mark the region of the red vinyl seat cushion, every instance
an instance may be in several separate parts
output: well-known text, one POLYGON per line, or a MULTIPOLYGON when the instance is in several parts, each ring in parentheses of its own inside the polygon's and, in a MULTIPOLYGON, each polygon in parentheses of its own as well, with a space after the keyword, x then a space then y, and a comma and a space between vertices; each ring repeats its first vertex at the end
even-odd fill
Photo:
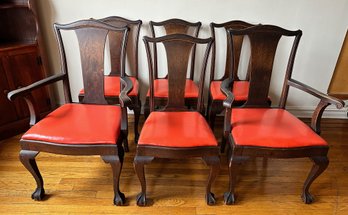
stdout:
MULTIPOLYGON (((106 96, 115 97, 119 96, 120 92, 120 77, 118 76, 104 76, 104 95, 106 96)), ((137 96, 139 87, 137 79, 134 77, 129 77, 131 80, 133 85, 133 89, 128 93, 128 96, 137 96)), ((83 88, 80 92, 80 94, 84 94, 84 90, 83 88)))
POLYGON ((217 146, 217 142, 212 131, 211 130, 204 117, 200 113, 196 112, 151 112, 144 124, 138 142, 139 145, 147 145, 169 147, 190 147, 213 146, 217 146))
MULTIPOLYGON (((236 101, 246 101, 248 96, 249 90, 249 82, 247 81, 235 81, 233 84, 233 91, 232 91, 235 98, 233 99, 236 101)), ((222 81, 213 81, 211 82, 210 91, 213 100, 225 100, 226 98, 226 96, 221 92, 220 87, 222 81)))
POLYGON ((300 120, 287 111, 282 109, 258 108, 237 108, 232 110, 231 122, 232 124, 232 135, 236 145, 245 146, 270 147, 275 148, 290 148, 314 146, 327 146, 327 142, 317 134, 313 130, 300 120))
MULTIPOLYGON (((157 79, 155 80, 154 81, 154 97, 159 97, 164 98, 168 97, 168 79, 157 79)), ((192 80, 188 79, 186 80, 185 91, 185 98, 197 98, 199 93, 198 94, 199 91, 198 86, 192 80)), ((150 94, 148 90, 147 96, 148 98, 150 94)))
POLYGON ((25 140, 32 140, 56 143, 65 144, 115 144, 120 134, 121 112, 120 106, 104 105, 71 104, 65 104, 52 112, 28 130, 21 138, 25 140))

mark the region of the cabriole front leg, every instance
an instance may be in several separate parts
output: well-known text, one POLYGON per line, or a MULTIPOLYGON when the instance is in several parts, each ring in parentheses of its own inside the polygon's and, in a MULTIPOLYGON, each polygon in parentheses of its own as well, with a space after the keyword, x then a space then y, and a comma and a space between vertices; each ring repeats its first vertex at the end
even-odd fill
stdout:
POLYGON ((106 155, 102 156, 103 160, 111 165, 113 174, 113 178, 114 196, 114 205, 119 206, 121 206, 125 204, 126 198, 125 200, 125 195, 120 191, 119 186, 120 175, 121 173, 123 160, 123 153, 119 153, 119 156, 115 155, 106 155), (121 155, 122 157, 118 157, 121 155))
POLYGON ((238 170, 240 165, 248 159, 246 157, 238 156, 233 155, 233 151, 232 153, 232 156, 230 157, 229 164, 229 191, 225 193, 224 194, 224 201, 226 205, 230 205, 235 203, 235 194, 234 190, 236 183, 237 176, 238 170))
POLYGON ((329 162, 328 158, 325 156, 321 156, 323 157, 312 157, 310 158, 313 162, 314 163, 310 172, 304 184, 303 188, 303 192, 301 196, 304 203, 309 204, 313 202, 314 200, 313 196, 309 193, 309 189, 314 180, 323 173, 328 166, 329 162))
POLYGON ((21 162, 25 167, 32 175, 34 178, 36 182, 37 186, 36 190, 33 192, 31 198, 38 201, 43 200, 43 199, 45 195, 43 179, 37 166, 35 159, 39 152, 38 151, 22 150, 21 149, 19 156, 21 162))
POLYGON ((137 195, 136 199, 138 207, 139 206, 146 206, 147 202, 146 195, 146 184, 144 168, 145 164, 147 164, 151 162, 154 158, 155 157, 145 156, 140 156, 136 155, 134 159, 134 168, 137 175, 139 179, 141 186, 141 192, 137 195))

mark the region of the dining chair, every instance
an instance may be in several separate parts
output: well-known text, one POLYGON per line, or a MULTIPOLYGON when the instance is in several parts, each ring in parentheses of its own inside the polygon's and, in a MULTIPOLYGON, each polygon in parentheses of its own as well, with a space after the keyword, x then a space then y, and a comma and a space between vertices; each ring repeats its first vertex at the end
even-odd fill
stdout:
POLYGON ((241 74, 238 74, 238 70, 240 62, 240 58, 244 37, 242 36, 235 36, 233 39, 233 51, 228 40, 228 29, 242 29, 254 26, 256 25, 242 21, 238 20, 233 20, 228 22, 220 23, 216 23, 212 22, 210 25, 211 36, 215 39, 212 49, 212 55, 211 68, 208 87, 209 91, 208 99, 207 118, 210 125, 213 130, 214 126, 216 115, 222 112, 224 109, 222 104, 226 97, 220 90, 220 86, 223 80, 229 77, 233 71, 234 80, 233 87, 233 93, 235 97, 233 106, 239 106, 243 104, 247 99, 249 87, 249 74, 250 73, 246 72, 246 78, 241 78, 241 74), (216 65, 224 59, 220 59, 218 53, 222 52, 222 48, 226 51, 225 58, 225 66, 216 65), (234 54, 234 61, 231 65, 231 50, 234 54), (218 67, 223 69, 217 71, 222 78, 217 77, 216 70, 218 67), (222 38, 226 39, 226 45, 227 46, 223 47, 222 38), (219 34, 222 29, 225 35, 223 36, 219 34), (234 68, 230 68, 233 64, 234 68))
POLYGON ((206 188, 206 203, 210 205, 216 204, 214 195, 211 191, 211 186, 217 175, 220 167, 219 148, 213 133, 202 114, 203 106, 203 87, 206 67, 208 58, 213 40, 212 38, 205 39, 201 39, 182 34, 173 34, 157 38, 144 37, 145 46, 148 59, 150 87, 150 113, 143 126, 139 139, 134 160, 134 167, 141 184, 141 191, 137 197, 137 205, 144 206, 147 204, 145 176, 144 169, 144 165, 149 163, 155 158, 168 158, 183 159, 195 157, 201 157, 210 168, 210 172, 206 188), (168 64, 168 95, 167 104, 161 109, 155 109, 155 74, 153 54, 150 49, 150 44, 162 44, 165 50, 168 64), (195 110, 189 109, 185 104, 186 73, 192 50, 199 45, 205 50, 203 60, 197 61, 202 65, 197 102, 197 106, 195 110))
MULTIPOLYGON (((133 85, 133 89, 129 92, 128 96, 131 98, 132 102, 129 108, 134 111, 134 139, 136 143, 139 135, 138 127, 141 109, 141 104, 139 94, 138 67, 138 51, 139 35, 142 22, 141 20, 130 20, 122 17, 116 16, 112 16, 104 18, 98 20, 105 23, 116 27, 121 28, 127 26, 129 29, 126 51, 126 60, 125 75, 131 79, 133 85)), ((121 67, 122 63, 119 54, 120 54, 118 50, 120 49, 122 45, 123 35, 118 32, 114 32, 110 31, 108 37, 108 41, 110 58, 111 70, 109 74, 105 76, 104 84, 105 92, 105 97, 109 104, 119 104, 121 67)), ((81 89, 79 96, 79 100, 82 101, 84 94, 84 89, 81 89)), ((125 143, 125 151, 129 152, 128 143, 125 143)))
MULTIPOLYGON (((333 104, 340 108, 344 106, 344 102, 320 92, 292 78, 295 57, 299 42, 302 35, 302 30, 293 31, 287 30, 277 26, 269 25, 260 25, 244 29, 228 31, 229 41, 233 51, 233 45, 232 41, 235 36, 248 36, 251 48, 250 71, 250 85, 248 96, 246 101, 241 108, 232 107, 234 100, 234 95, 231 91, 234 81, 232 76, 224 80, 221 85, 221 89, 227 98, 223 102, 225 109, 224 129, 225 137, 229 143, 228 163, 229 171, 229 189, 224 196, 224 200, 226 204, 235 204, 235 193, 236 181, 239 166, 251 157, 276 158, 282 158, 286 159, 308 157, 313 163, 312 169, 304 183, 301 196, 303 201, 308 204, 313 202, 314 197, 310 194, 309 189, 314 180, 327 168, 329 161, 327 156, 329 148, 328 144, 320 135, 320 122, 323 112, 328 105, 333 104), (279 41, 285 38, 292 41, 292 45, 287 64, 280 100, 278 105, 274 107, 270 107, 268 102, 271 77, 273 73, 280 72, 280 70, 273 70, 273 66, 279 41), (285 109, 290 86, 321 99, 312 116, 311 125, 309 126, 285 109)), ((231 51, 231 58, 234 59, 234 55, 231 51)))
POLYGON ((114 205, 121 205, 125 204, 125 196, 119 189, 119 180, 123 162, 124 152, 122 144, 127 138, 127 105, 131 104, 131 100, 127 95, 132 89, 132 82, 124 73, 124 66, 121 65, 120 81, 122 82, 119 105, 109 105, 104 95, 104 51, 106 39, 111 31, 122 35, 121 46, 114 52, 119 52, 120 62, 124 62, 126 43, 128 32, 128 27, 119 28, 94 20, 82 20, 67 24, 53 24, 60 51, 61 67, 60 73, 44 79, 25 87, 9 92, 8 99, 13 100, 19 97, 24 98, 30 111, 30 123, 31 127, 20 139, 21 152, 19 156, 22 163, 35 179, 37 187, 31 197, 35 200, 43 200, 45 196, 44 182, 34 158, 41 152, 68 155, 100 155, 105 162, 111 164, 114 186, 114 205), (62 42, 69 39, 62 36, 62 32, 75 32, 79 47, 84 89, 84 96, 80 103, 72 103, 72 98, 70 90, 68 70, 68 61, 65 51, 70 48, 62 42), (40 120, 35 103, 32 99, 31 92, 36 89, 56 82, 62 80, 66 104, 59 107, 40 120))
MULTIPOLYGON (((175 18, 159 22, 150 21, 151 37, 156 37, 174 34, 186 34, 197 38, 201 27, 201 22, 189 22, 185 20, 175 18)), ((156 44, 153 44, 154 82, 155 107, 158 108, 165 106, 168 96, 168 74, 160 75, 167 71, 160 71, 159 64, 158 65, 159 57, 163 56, 158 54, 158 48, 156 44)), ((190 55, 190 66, 187 72, 188 76, 186 80, 185 95, 185 104, 189 107, 195 107, 198 95, 198 85, 194 81, 195 62, 196 56, 196 47, 194 47, 190 55)), ((149 99, 150 93, 148 90, 144 109, 144 113, 146 119, 149 114, 149 99)))

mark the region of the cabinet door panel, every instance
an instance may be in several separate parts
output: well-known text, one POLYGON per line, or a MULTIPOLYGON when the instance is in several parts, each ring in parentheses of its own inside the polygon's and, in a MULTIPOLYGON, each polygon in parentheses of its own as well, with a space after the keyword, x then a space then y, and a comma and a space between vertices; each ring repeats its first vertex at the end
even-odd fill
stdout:
MULTIPOLYGON (((38 53, 36 47, 31 48, 27 48, 15 51, 9 53, 8 62, 9 68, 11 69, 7 70, 8 76, 12 78, 9 82, 12 88, 15 89, 31 84, 43 78, 44 77, 43 73, 42 66, 38 60, 38 53)), ((34 90, 32 94, 38 106, 40 112, 48 111, 50 108, 50 102, 48 93, 46 88, 34 90)), ((26 106, 23 101, 19 101, 17 105, 17 111, 20 118, 28 116, 28 111, 26 106)))
POLYGON ((2 59, 0 56, 0 125, 3 125, 10 122, 17 120, 18 117, 17 116, 15 106, 7 98, 7 94, 10 89, 8 84, 4 69, 2 63, 2 59))

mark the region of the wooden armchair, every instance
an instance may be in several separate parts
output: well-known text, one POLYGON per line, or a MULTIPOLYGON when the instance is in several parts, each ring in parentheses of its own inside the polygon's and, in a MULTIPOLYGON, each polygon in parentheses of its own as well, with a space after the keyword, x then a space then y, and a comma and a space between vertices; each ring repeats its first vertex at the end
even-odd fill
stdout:
MULTIPOLYGON (((181 19, 171 19, 160 22, 150 21, 151 36, 154 38, 156 37, 174 34, 184 34, 189 35, 197 38, 201 27, 201 22, 192 23, 181 19)), ((168 90, 167 92, 168 84, 168 74, 161 78, 159 73, 158 54, 158 47, 154 43, 153 47, 154 79, 154 86, 155 106, 156 108, 165 106, 167 101, 168 95, 168 90)), ((193 81, 195 68, 196 47, 194 47, 190 55, 190 60, 186 63, 190 63, 189 74, 188 78, 186 79, 185 96, 185 104, 189 107, 196 107, 197 103, 198 91, 199 90, 197 84, 193 81)), ((144 114, 146 118, 149 114, 149 101, 150 91, 148 91, 144 108, 144 114)))
MULTIPOLYGON (((221 89, 227 97, 223 104, 226 109, 225 114, 224 132, 230 146, 230 152, 228 156, 229 164, 229 190, 224 196, 225 204, 233 204, 235 201, 234 189, 236 185, 236 178, 239 165, 246 161, 248 157, 293 158, 308 157, 314 162, 313 166, 304 184, 302 196, 303 201, 307 204, 313 202, 313 197, 309 192, 309 188, 313 181, 327 168, 329 161, 327 155, 329 148, 328 143, 318 135, 320 132, 320 121, 323 111, 328 105, 333 104, 340 108, 345 104, 342 101, 324 94, 292 78, 292 73, 296 52, 302 34, 301 30, 293 31, 286 30, 276 26, 269 25, 257 26, 241 30, 229 30, 229 43, 233 46, 232 40, 236 36, 249 36, 251 47, 250 78, 250 87, 247 100, 242 108, 231 108, 234 101, 234 96, 230 89, 233 83, 233 78, 225 79, 221 85, 221 89), (284 84, 282 90, 280 102, 277 107, 269 108, 268 100, 269 87, 271 78, 274 59, 279 40, 283 37, 294 38, 285 74, 284 84), (286 102, 290 85, 291 86, 308 93, 320 99, 319 103, 313 114, 312 119, 311 128, 287 111, 285 109, 286 102)), ((233 60, 233 53, 231 54, 233 60)))
POLYGON ((254 26, 254 25, 243 21, 235 20, 227 22, 223 23, 211 23, 210 26, 211 34, 215 41, 212 48, 212 59, 210 76, 209 83, 209 89, 208 106, 207 117, 211 127, 213 130, 216 115, 222 112, 224 108, 222 104, 226 97, 220 90, 220 86, 223 80, 231 76, 232 70, 233 72, 234 81, 233 86, 233 93, 235 97, 233 106, 239 106, 245 103, 247 99, 249 87, 249 75, 248 71, 245 79, 240 78, 238 71, 241 51, 244 38, 243 36, 235 36, 233 39, 233 50, 231 50, 231 45, 228 41, 228 29, 242 29, 254 26), (216 63, 217 56, 216 49, 217 44, 216 33, 217 30, 223 28, 226 33, 226 61, 223 74, 221 78, 215 77, 216 63), (231 65, 231 51, 233 51, 234 55, 234 61, 231 65), (230 68, 233 64, 234 68, 230 68))
POLYGON ((125 195, 119 191, 119 179, 123 162, 124 152, 122 142, 127 139, 127 114, 126 105, 130 104, 131 100, 126 94, 132 90, 132 82, 128 77, 124 77, 124 69, 121 70, 121 76, 120 80, 123 84, 122 90, 120 94, 120 106, 110 105, 109 106, 104 96, 104 49, 107 36, 110 32, 115 32, 122 35, 122 46, 119 47, 121 51, 120 60, 122 63, 125 55, 126 42, 128 31, 128 27, 117 28, 98 21, 90 20, 83 20, 64 25, 54 24, 54 27, 58 42, 60 51, 62 73, 39 81, 26 87, 12 91, 8 95, 9 100, 13 100, 19 97, 24 98, 28 105, 31 117, 30 124, 32 126, 22 137, 20 141, 21 148, 20 155, 20 160, 27 169, 33 176, 38 186, 32 196, 33 200, 43 200, 45 193, 43 179, 36 164, 35 157, 41 152, 69 155, 100 155, 106 163, 110 163, 113 172, 114 188, 114 205, 122 205, 125 201, 125 195), (79 43, 83 81, 85 92, 81 103, 72 103, 69 84, 67 61, 61 31, 75 31, 79 43), (31 91, 58 81, 63 81, 66 104, 61 106, 39 121, 36 109, 36 105, 31 98, 31 91))
MULTIPOLYGON (((127 26, 129 29, 126 51, 126 61, 128 61, 129 71, 125 67, 125 75, 131 79, 133 85, 133 89, 129 92, 128 96, 131 98, 132 102, 129 108, 134 111, 134 138, 136 143, 139 136, 138 126, 141 108, 141 104, 139 95, 138 72, 138 50, 139 34, 142 23, 142 20, 135 20, 135 21, 116 16, 112 16, 98 20, 105 23, 106 23, 115 27, 120 28, 127 26)), ((120 56, 120 51, 122 45, 123 35, 117 32, 110 32, 108 36, 109 41, 109 45, 111 65, 111 70, 109 75, 105 76, 104 84, 105 92, 105 97, 109 104, 119 104, 120 84, 121 66, 122 64, 120 56)), ((82 101, 84 94, 84 90, 82 89, 79 96, 79 100, 82 101)), ((129 144, 125 144, 125 151, 129 152, 128 145, 129 144)))
POLYGON ((193 157, 201 157, 211 168, 206 190, 206 198, 207 204, 211 205, 215 203, 215 199, 210 190, 213 182, 218 174, 220 162, 218 145, 214 135, 204 117, 201 115, 203 103, 203 84, 209 51, 213 42, 212 38, 204 39, 200 39, 181 34, 175 34, 157 38, 144 37, 144 40, 148 58, 150 87, 150 114, 145 122, 140 135, 134 160, 134 167, 141 184, 141 192, 137 197, 137 204, 140 206, 145 206, 147 202, 146 195, 146 185, 144 171, 144 165, 149 163, 155 158, 174 158, 181 159, 193 157), (150 51, 150 44, 163 44, 166 51, 168 64, 168 95, 167 104, 163 109, 155 111, 155 84, 153 56, 150 51), (187 63, 190 58, 190 52, 199 44, 205 47, 205 54, 202 61, 202 71, 199 84, 199 94, 197 98, 197 110, 189 110, 185 104, 185 94, 187 63))

